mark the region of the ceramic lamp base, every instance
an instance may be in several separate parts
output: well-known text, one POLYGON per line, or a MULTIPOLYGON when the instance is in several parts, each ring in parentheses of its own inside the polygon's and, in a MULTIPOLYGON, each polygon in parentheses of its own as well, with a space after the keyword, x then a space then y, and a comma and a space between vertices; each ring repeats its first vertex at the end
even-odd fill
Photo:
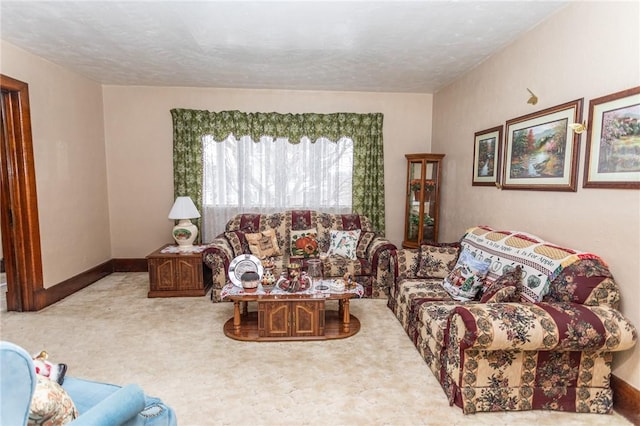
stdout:
POLYGON ((178 245, 180 250, 186 251, 193 248, 193 244, 198 234, 198 230, 196 226, 188 219, 183 219, 175 226, 174 226, 172 234, 174 239, 178 245))

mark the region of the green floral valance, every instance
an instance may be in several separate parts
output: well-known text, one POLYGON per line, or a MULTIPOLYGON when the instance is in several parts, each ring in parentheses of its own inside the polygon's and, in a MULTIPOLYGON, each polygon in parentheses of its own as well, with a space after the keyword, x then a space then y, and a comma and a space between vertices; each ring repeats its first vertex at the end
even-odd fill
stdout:
POLYGON ((300 143, 301 138, 305 136, 315 142, 321 136, 336 142, 343 137, 349 137, 354 141, 353 204, 353 211, 368 216, 374 226, 384 234, 384 170, 382 124, 384 115, 380 113, 361 114, 353 113, 335 113, 327 114, 305 113, 301 114, 277 113, 248 113, 237 111, 214 112, 202 110, 180 109, 172 109, 174 141, 174 191, 176 196, 187 195, 202 205, 202 136, 211 134, 215 140, 222 141, 232 134, 237 138, 248 135, 256 142, 263 136, 288 138, 290 143, 300 143))
POLYGON ((259 141, 262 136, 270 136, 274 138, 285 137, 292 143, 299 143, 301 138, 305 136, 314 141, 321 137, 336 141, 345 136, 354 139, 367 139, 371 137, 382 137, 382 114, 333 113, 327 114, 306 113, 302 114, 278 113, 248 113, 237 111, 230 111, 214 112, 201 110, 173 109, 172 114, 175 120, 178 116, 183 126, 189 126, 192 130, 195 125, 202 134, 210 134, 218 141, 225 140, 231 133, 238 138, 249 135, 254 141, 259 141))

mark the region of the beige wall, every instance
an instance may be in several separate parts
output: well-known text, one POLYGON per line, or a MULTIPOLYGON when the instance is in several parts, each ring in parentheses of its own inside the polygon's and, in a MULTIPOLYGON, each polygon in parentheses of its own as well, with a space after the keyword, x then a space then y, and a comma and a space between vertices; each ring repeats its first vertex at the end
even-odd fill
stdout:
POLYGON ((432 94, 407 94, 219 89, 104 86, 105 132, 107 154, 112 252, 114 258, 142 257, 165 243, 171 242, 170 230, 173 225, 167 216, 173 202, 172 157, 172 123, 170 108, 204 109, 213 111, 238 110, 247 112, 316 113, 346 112, 367 113, 381 111, 384 115, 386 229, 388 237, 397 244, 402 242, 404 209, 403 194, 406 166, 404 154, 412 152, 428 152, 430 148, 432 105, 432 94))
MULTIPOLYGON (((586 135, 582 135, 579 164, 579 187, 577 192, 502 191, 491 187, 471 187, 474 132, 502 124, 509 119, 584 97, 584 118, 588 119, 588 103, 591 99, 636 86, 640 84, 639 32, 638 27, 639 3, 605 3, 581 2, 570 5, 513 44, 434 96, 434 117, 433 150, 445 152, 443 207, 445 212, 441 230, 443 240, 456 240, 470 225, 485 224, 500 228, 527 231, 556 243, 598 254, 606 260, 622 290, 622 311, 640 328, 640 314, 636 302, 640 288, 640 190, 582 189, 586 135), (540 97, 536 106, 526 104, 529 95, 525 88, 529 88, 540 97)), ((615 361, 615 374, 640 390, 640 346, 618 355, 615 361)))
POLYGON ((2 41, 0 73, 28 83, 30 103, 42 253, 44 285, 49 287, 91 268, 111 258, 102 103, 102 86, 98 84, 2 41))

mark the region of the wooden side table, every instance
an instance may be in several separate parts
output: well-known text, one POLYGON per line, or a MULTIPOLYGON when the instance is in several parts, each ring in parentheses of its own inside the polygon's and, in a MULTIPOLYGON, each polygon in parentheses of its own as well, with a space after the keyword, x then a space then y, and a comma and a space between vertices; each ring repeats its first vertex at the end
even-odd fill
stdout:
POLYGON ((196 296, 204 296, 212 285, 210 269, 204 265, 201 252, 185 253, 162 253, 162 250, 171 245, 167 244, 147 256, 150 286, 148 297, 173 297, 196 296))

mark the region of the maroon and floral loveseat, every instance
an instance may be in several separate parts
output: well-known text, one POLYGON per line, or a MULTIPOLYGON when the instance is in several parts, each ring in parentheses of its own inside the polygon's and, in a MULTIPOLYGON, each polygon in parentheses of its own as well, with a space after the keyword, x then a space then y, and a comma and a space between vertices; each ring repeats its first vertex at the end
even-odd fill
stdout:
POLYGON ((238 214, 226 224, 225 231, 214 239, 203 253, 203 261, 212 271, 212 300, 221 301, 221 290, 228 280, 227 274, 230 262, 238 255, 251 253, 247 236, 261 232, 264 238, 275 237, 273 244, 268 242, 269 247, 277 246, 280 256, 268 256, 274 260, 276 277, 289 262, 290 258, 296 258, 304 264, 305 260, 310 257, 317 257, 320 252, 329 252, 331 231, 356 231, 358 235, 357 242, 347 256, 332 254, 323 262, 324 277, 341 277, 348 273, 364 286, 365 297, 388 298, 389 289, 395 281, 395 273, 394 263, 396 247, 373 229, 370 221, 365 215, 351 214, 333 214, 310 210, 292 210, 271 214, 238 214))
POLYGON ((610 377, 613 353, 632 348, 637 340, 636 328, 618 311, 620 296, 619 289, 604 261, 595 255, 556 246, 524 232, 497 231, 487 227, 476 227, 468 230, 459 242, 450 244, 424 244, 418 249, 398 249, 397 254, 397 278, 388 303, 445 391, 450 403, 460 406, 464 412, 546 409, 578 412, 611 413, 613 400, 610 377), (478 296, 466 301, 456 300, 462 287, 483 280, 478 296), (459 260, 466 251, 475 260, 488 265, 485 273, 482 268, 464 267, 459 260), (461 275, 460 288, 452 290, 451 284, 461 275))

